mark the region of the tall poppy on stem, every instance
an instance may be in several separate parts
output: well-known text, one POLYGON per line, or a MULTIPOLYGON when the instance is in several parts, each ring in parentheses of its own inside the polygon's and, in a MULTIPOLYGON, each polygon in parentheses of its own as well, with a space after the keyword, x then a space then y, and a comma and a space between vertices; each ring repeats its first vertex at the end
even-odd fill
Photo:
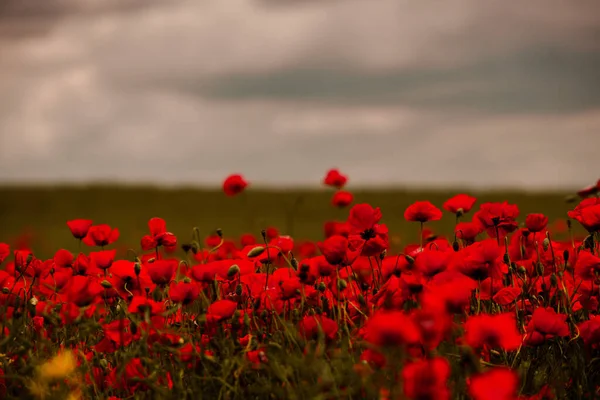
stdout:
POLYGON ((425 222, 432 221, 440 220, 442 216, 442 212, 438 208, 428 201, 417 201, 408 207, 405 211, 404 216, 407 221, 416 222, 420 222, 420 235, 421 239, 420 248, 423 249, 423 227, 425 222))

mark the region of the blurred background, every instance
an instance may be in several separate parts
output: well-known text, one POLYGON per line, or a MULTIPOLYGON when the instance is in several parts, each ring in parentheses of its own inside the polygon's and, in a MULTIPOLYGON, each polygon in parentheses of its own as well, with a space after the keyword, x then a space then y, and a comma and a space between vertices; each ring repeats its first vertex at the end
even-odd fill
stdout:
MULTIPOLYGON (((393 195, 383 190, 429 190, 443 196, 462 190, 477 192, 489 189, 565 193, 596 182, 600 168, 600 2, 534 0, 512 4, 474 0, 430 1, 276 0, 0 0, 0 14, 0 209, 1 239, 12 238, 16 227, 33 226, 45 237, 65 234, 64 219, 90 216, 124 226, 128 224, 114 214, 131 215, 131 226, 143 231, 148 217, 168 214, 182 230, 204 221, 212 230, 220 221, 234 233, 244 230, 218 197, 209 212, 198 194, 188 187, 217 188, 229 173, 243 173, 255 189, 319 188, 326 169, 337 167, 349 176, 349 188, 373 203, 387 194, 399 217, 412 195, 393 195), (129 187, 111 188, 114 183, 161 186, 186 186, 190 205, 161 202, 158 191, 140 192, 129 187), (103 189, 61 189, 56 185, 103 183, 103 189), (380 194, 362 196, 358 191, 378 188, 380 194)), ((286 210, 277 215, 273 204, 262 215, 260 192, 243 204, 257 214, 255 225, 286 222, 286 210)), ((293 205, 300 194, 284 200, 293 205)), ((301 234, 311 237, 311 225, 301 234)), ((564 204, 556 214, 564 216, 564 204)))

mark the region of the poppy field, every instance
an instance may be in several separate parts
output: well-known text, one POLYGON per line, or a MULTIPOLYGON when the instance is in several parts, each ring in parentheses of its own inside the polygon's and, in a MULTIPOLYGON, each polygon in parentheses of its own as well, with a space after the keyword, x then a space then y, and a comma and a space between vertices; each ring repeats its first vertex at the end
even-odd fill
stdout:
POLYGON ((600 181, 573 194, 471 193, 465 191, 420 193, 390 192, 375 194, 350 190, 347 176, 334 168, 324 175, 322 192, 257 193, 241 174, 225 177, 221 191, 208 193, 111 190, 99 188, 81 191, 30 189, 0 189, 0 398, 75 399, 458 399, 493 400, 530 399, 589 399, 600 398, 600 181))

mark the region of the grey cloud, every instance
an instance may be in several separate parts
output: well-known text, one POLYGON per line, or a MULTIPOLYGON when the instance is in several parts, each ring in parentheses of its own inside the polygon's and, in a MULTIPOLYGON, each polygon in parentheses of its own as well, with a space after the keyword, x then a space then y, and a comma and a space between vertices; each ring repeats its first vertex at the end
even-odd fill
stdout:
POLYGON ((186 82, 178 87, 175 82, 167 83, 178 90, 191 91, 204 96, 230 100, 266 99, 359 104, 400 104, 405 106, 444 109, 460 108, 485 112, 540 113, 570 112, 600 107, 600 74, 600 52, 577 52, 548 48, 532 48, 499 58, 479 62, 460 68, 429 69, 425 68, 402 70, 393 72, 367 74, 349 70, 288 69, 268 74, 232 76, 203 83, 186 82))
POLYGON ((283 6, 249 0, 161 1, 148 6, 140 0, 126 3, 88 0, 79 7, 71 0, 66 7, 45 11, 10 11, 0 24, 18 36, 21 20, 43 29, 17 41, 3 35, 0 62, 0 175, 1 182, 117 180, 127 182, 218 184, 227 173, 242 172, 255 184, 318 184, 325 169, 336 165, 350 174, 352 185, 386 184, 545 187, 577 187, 597 179, 600 118, 597 88, 599 60, 597 3, 530 1, 515 7, 473 0, 439 2, 377 1, 315 1, 283 6))

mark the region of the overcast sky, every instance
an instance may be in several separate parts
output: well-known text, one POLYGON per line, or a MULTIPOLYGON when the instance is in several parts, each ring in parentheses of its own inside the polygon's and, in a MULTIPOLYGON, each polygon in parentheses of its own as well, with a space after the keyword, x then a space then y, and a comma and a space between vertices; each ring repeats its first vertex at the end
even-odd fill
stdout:
POLYGON ((0 9, 0 182, 85 182, 94 180, 166 184, 217 184, 229 173, 240 172, 257 185, 319 184, 326 169, 336 166, 348 173, 352 186, 393 185, 547 188, 577 188, 600 179, 600 1, 562 1, 534 0, 512 3, 475 0, 438 1, 292 0, 3 0, 0 9))

